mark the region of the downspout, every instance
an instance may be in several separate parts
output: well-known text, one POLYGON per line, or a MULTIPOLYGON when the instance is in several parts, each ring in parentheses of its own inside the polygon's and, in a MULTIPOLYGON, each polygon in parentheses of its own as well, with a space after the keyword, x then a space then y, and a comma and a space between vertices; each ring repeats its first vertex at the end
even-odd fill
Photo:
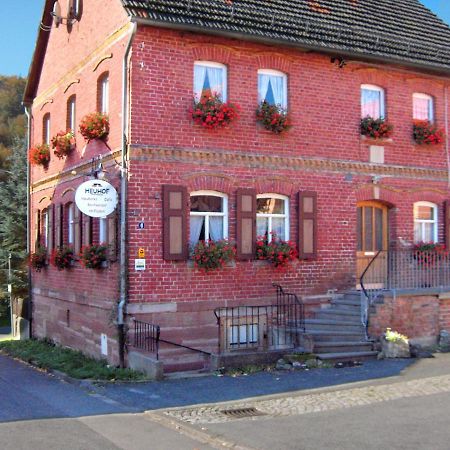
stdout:
POLYGON ((450 164, 449 143, 449 133, 448 112, 448 85, 445 85, 444 90, 444 103, 445 109, 444 113, 445 127, 445 136, 446 134, 445 143, 445 147, 447 162, 447 166, 448 188, 450 188, 450 164))
MULTIPOLYGON (((27 190, 26 203, 27 221, 26 225, 27 233, 27 238, 26 245, 27 255, 29 255, 31 250, 31 210, 30 212, 31 204, 30 199, 31 191, 30 187, 31 181, 31 171, 29 159, 27 156, 27 169, 26 186, 27 190)), ((27 318, 29 321, 29 334, 31 338, 33 336, 32 321, 32 311, 33 307, 32 296, 31 269, 30 265, 28 263, 28 299, 27 318)), ((27 152, 31 145, 31 105, 23 104, 27 120, 27 131, 26 144, 27 152)))
POLYGON ((137 29, 137 24, 133 22, 133 27, 125 52, 123 61, 122 98, 122 141, 121 164, 120 208, 120 242, 119 246, 120 250, 119 258, 120 274, 120 298, 117 311, 117 321, 119 340, 119 353, 120 367, 125 367, 125 341, 124 318, 124 311, 127 299, 127 258, 126 235, 127 191, 127 181, 128 177, 127 166, 127 151, 128 141, 127 137, 128 129, 128 60, 131 48, 131 45, 137 29))

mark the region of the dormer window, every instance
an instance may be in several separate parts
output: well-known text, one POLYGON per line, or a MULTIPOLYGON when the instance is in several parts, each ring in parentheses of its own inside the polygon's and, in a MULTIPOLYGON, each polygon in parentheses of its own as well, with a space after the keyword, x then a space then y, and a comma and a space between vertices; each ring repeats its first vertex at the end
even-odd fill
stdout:
POLYGON ((287 75, 279 71, 262 69, 258 71, 258 102, 261 103, 264 101, 272 105, 277 105, 284 109, 287 109, 287 75))
POLYGON ((194 96, 197 101, 204 95, 218 94, 224 103, 227 99, 227 71, 225 65, 213 62, 201 61, 194 62, 194 96))
POLYGON ((433 97, 429 95, 421 93, 413 93, 413 119, 420 120, 426 120, 430 122, 434 121, 433 101, 433 97))
POLYGON ((385 101, 384 90, 378 86, 365 84, 361 86, 361 117, 364 118, 368 116, 374 119, 385 118, 385 101))

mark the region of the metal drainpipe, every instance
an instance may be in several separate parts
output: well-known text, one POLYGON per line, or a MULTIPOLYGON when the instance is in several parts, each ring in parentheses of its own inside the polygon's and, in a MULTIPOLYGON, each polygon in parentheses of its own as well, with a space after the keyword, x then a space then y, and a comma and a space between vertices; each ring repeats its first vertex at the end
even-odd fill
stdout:
MULTIPOLYGON (((30 223, 31 225, 31 215, 30 206, 31 208, 30 195, 31 195, 30 190, 31 175, 30 163, 27 156, 27 178, 26 182, 27 188, 27 198, 26 202, 27 220, 26 228, 27 230, 27 254, 30 254, 31 248, 31 238, 30 234, 31 230, 30 223)), ((33 336, 32 329, 32 309, 33 305, 32 298, 31 270, 30 265, 28 265, 28 309, 27 314, 29 322, 29 333, 31 338, 33 336)), ((23 104, 24 108, 27 119, 27 135, 26 144, 28 150, 31 144, 31 105, 27 105, 23 104)))
POLYGON ((448 85, 445 85, 444 90, 444 103, 445 109, 444 113, 445 127, 445 131, 446 137, 445 142, 445 146, 447 161, 447 166, 448 186, 450 189, 450 164, 449 143, 449 134, 448 113, 448 85))
POLYGON ((125 52, 123 62, 122 97, 122 143, 121 166, 120 210, 120 253, 119 257, 120 271, 120 300, 118 304, 117 318, 117 322, 119 338, 119 351, 120 367, 124 368, 125 364, 124 352, 125 342, 124 319, 124 310, 127 298, 127 258, 126 235, 126 214, 127 210, 126 206, 127 194, 127 176, 128 178, 126 163, 128 139, 127 140, 128 122, 128 59, 131 49, 131 45, 137 29, 137 24, 133 22, 133 28, 125 52))

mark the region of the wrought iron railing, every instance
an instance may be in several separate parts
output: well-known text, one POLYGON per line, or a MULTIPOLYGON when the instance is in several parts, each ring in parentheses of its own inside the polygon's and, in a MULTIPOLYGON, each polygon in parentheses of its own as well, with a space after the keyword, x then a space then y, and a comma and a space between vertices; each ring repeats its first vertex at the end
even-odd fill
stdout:
POLYGON ((412 249, 401 249, 388 251, 380 251, 373 257, 360 277, 361 295, 361 321, 367 328, 369 319, 369 309, 376 299, 387 292, 406 291, 422 292, 431 291, 442 291, 450 288, 450 253, 436 250, 427 251, 412 249))
POLYGON ((134 319, 134 336, 133 345, 135 348, 143 350, 155 354, 157 361, 159 358, 160 330, 159 325, 155 325, 145 322, 134 319))
POLYGON ((275 285, 277 292, 276 304, 268 305, 257 305, 217 308, 214 312, 217 319, 219 334, 219 352, 222 353, 237 350, 272 350, 294 348, 300 344, 300 335, 305 332, 304 311, 304 306, 295 294, 286 293, 281 286, 275 285))

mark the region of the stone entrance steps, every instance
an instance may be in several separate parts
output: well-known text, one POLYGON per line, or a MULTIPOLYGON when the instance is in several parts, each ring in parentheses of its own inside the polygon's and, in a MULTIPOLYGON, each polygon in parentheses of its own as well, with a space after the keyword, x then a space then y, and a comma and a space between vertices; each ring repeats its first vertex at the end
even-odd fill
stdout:
POLYGON ((305 330, 313 339, 314 352, 319 359, 336 362, 355 361, 369 359, 375 359, 377 355, 372 342, 366 340, 365 327, 361 324, 360 296, 360 292, 350 292, 333 297, 330 307, 316 310, 313 318, 305 320, 305 330))

